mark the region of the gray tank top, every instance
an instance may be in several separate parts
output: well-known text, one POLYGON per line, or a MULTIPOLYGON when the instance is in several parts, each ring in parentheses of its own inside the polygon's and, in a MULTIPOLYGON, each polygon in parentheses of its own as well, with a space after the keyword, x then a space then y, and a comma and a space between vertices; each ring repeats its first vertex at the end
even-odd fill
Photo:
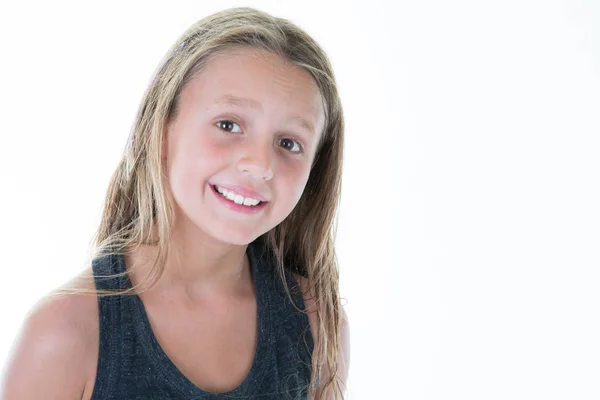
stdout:
MULTIPOLYGON (((218 394, 204 391, 192 383, 173 363, 162 349, 153 332, 143 303, 138 295, 98 297, 100 338, 97 372, 92 400, 110 400, 231 399, 307 399, 311 367, 311 357, 314 346, 306 314, 298 312, 289 301, 279 275, 258 240, 249 245, 247 251, 250 262, 254 284, 256 289, 258 336, 255 355, 249 373, 242 383, 232 391, 218 394)), ((131 283, 127 276, 119 278, 103 278, 99 276, 125 272, 125 265, 123 256, 105 255, 93 259, 92 264, 97 289, 122 289, 131 287, 131 283)), ((285 271, 295 304, 301 309, 305 309, 302 296, 298 290, 292 290, 296 283, 293 275, 285 271)))

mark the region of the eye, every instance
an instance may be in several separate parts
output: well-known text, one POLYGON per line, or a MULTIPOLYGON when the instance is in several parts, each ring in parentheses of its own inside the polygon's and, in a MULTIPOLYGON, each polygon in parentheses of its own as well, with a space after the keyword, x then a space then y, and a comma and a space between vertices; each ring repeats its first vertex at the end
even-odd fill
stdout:
POLYGON ((299 153, 302 151, 302 147, 299 142, 295 140, 287 138, 279 140, 280 143, 284 143, 283 147, 293 153, 299 153))
POLYGON ((216 123, 217 127, 218 127, 222 130, 232 133, 240 133, 241 131, 241 127, 236 123, 230 120, 221 120, 216 123), (237 127, 237 130, 235 130, 235 127, 237 127))

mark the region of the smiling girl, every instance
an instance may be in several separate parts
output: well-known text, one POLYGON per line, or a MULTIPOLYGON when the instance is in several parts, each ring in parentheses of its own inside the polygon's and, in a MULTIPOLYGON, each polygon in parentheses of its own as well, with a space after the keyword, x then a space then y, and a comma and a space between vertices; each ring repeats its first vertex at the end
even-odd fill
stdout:
POLYGON ((45 299, 30 313, 4 379, 2 399, 274 399, 331 399, 343 397, 349 362, 348 323, 340 301, 334 241, 334 221, 340 197, 343 141, 342 110, 331 66, 325 53, 306 33, 292 23, 247 7, 222 11, 193 24, 173 45, 144 95, 128 145, 109 186, 91 266, 55 294, 45 299))

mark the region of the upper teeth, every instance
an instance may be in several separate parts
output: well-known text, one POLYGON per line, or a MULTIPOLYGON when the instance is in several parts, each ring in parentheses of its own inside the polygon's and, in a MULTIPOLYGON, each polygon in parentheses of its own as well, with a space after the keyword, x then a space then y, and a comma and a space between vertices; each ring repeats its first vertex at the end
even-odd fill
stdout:
POLYGON ((218 186, 216 186, 217 191, 229 200, 233 201, 237 204, 248 206, 254 206, 261 202, 260 201, 252 198, 246 198, 240 195, 228 190, 218 186))

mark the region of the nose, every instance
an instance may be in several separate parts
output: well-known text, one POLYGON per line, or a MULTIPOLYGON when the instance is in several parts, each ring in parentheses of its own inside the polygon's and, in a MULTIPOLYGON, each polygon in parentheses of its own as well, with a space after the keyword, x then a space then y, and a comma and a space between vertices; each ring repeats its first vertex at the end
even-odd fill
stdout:
POLYGON ((241 173, 251 175, 254 179, 261 180, 263 179, 267 181, 273 178, 273 170, 272 166, 273 160, 273 150, 271 144, 259 143, 255 143, 255 144, 247 146, 243 155, 238 162, 238 168, 241 173))

